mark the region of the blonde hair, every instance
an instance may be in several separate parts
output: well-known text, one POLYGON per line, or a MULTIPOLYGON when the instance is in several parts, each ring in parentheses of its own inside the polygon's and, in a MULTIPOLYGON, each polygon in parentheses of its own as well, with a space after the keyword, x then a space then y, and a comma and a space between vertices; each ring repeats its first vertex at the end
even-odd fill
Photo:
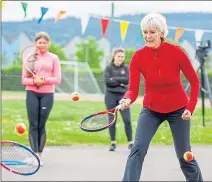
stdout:
POLYGON ((163 33, 164 35, 160 38, 163 40, 167 37, 168 33, 168 27, 166 22, 166 18, 162 15, 158 13, 149 13, 141 20, 141 24, 140 24, 143 35, 144 33, 144 29, 149 26, 153 26, 157 28, 158 30, 159 31, 163 33))
POLYGON ((116 47, 118 48, 114 48, 112 52, 112 56, 111 63, 114 63, 114 58, 117 53, 121 52, 125 54, 125 49, 121 47, 116 47))
POLYGON ((46 32, 38 32, 35 37, 34 41, 37 42, 39 39, 44 38, 48 43, 50 41, 50 37, 48 33, 46 32))

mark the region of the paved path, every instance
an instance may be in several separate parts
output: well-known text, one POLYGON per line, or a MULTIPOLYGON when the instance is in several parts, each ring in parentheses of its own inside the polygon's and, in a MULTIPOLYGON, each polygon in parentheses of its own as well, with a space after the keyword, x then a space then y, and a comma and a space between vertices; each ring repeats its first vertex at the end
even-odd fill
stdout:
MULTIPOLYGON (((40 169, 36 174, 26 177, 17 175, 10 173, 3 169, 2 170, 2 181, 120 181, 122 177, 124 170, 126 159, 129 153, 125 146, 118 146, 117 151, 115 152, 109 152, 107 146, 73 146, 71 147, 48 147, 45 151, 45 166, 40 169)), ((145 159, 141 179, 145 181, 185 181, 184 177, 180 169, 178 161, 176 158, 173 146, 150 146, 148 153, 145 159)), ((212 146, 192 146, 193 152, 196 157, 201 168, 204 179, 204 181, 212 181, 212 146)))

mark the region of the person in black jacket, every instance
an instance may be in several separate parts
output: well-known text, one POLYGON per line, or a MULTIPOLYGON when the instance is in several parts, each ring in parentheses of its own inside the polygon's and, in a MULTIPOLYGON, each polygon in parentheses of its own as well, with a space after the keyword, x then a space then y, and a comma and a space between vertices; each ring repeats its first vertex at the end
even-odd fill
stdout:
MULTIPOLYGON (((108 110, 113 108, 117 106, 127 90, 128 83, 129 79, 129 74, 127 65, 124 63, 125 55, 125 50, 122 48, 116 48, 113 53, 112 59, 109 65, 105 68, 104 75, 104 82, 106 87, 105 96, 105 103, 108 110)), ((129 143, 128 144, 128 148, 131 149, 132 147, 132 129, 131 122, 130 109, 127 109, 123 111, 120 111, 122 118, 124 122, 126 135, 129 143)), ((111 145, 109 151, 115 151, 116 149, 116 128, 115 123, 113 126, 109 128, 110 137, 111 141, 111 145)))

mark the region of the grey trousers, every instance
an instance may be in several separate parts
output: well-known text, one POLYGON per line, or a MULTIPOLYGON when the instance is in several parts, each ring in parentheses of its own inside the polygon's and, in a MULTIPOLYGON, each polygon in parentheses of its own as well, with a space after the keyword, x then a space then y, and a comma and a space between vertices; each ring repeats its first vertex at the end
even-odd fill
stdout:
POLYGON ((141 173, 143 162, 148 150, 150 142, 157 130, 161 123, 166 120, 168 121, 173 137, 176 154, 182 171, 187 181, 203 181, 200 169, 197 162, 195 158, 191 162, 186 162, 183 157, 183 156, 186 151, 191 151, 190 142, 190 121, 186 121, 181 118, 184 108, 167 114, 158 113, 151 110, 143 106, 138 122, 135 139, 132 149, 128 157, 124 174, 122 181, 139 181, 141 173))
MULTIPOLYGON (((118 93, 106 91, 105 96, 105 105, 106 103, 107 110, 111 109, 115 107, 119 104, 119 101, 123 98, 124 94, 125 93, 118 93)), ((132 131, 131 120, 131 116, 130 109, 125 109, 127 110, 120 111, 123 121, 124 121, 125 131, 127 138, 128 141, 132 141, 132 131)), ((116 139, 116 122, 114 125, 109 128, 109 132, 111 141, 115 141, 116 139)))

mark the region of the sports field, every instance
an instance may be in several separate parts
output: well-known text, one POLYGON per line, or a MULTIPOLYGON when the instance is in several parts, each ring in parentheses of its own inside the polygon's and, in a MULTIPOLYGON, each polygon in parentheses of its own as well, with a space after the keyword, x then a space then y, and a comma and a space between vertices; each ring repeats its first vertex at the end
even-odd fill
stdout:
MULTIPOLYGON (((100 111, 105 110, 105 106, 103 101, 103 97, 97 96, 82 96, 80 101, 76 102, 71 101, 70 96, 55 96, 54 106, 50 115, 47 125, 47 133, 48 137, 47 141, 47 145, 62 145, 87 144, 93 145, 98 144, 102 145, 109 144, 109 133, 107 130, 102 132, 94 133, 88 133, 81 131, 79 127, 79 123, 81 119, 89 114, 100 111)), ((2 138, 4 139, 17 141, 26 144, 28 143, 27 139, 27 135, 20 135, 16 134, 15 129, 16 123, 20 122, 24 122, 28 126, 25 104, 25 97, 24 93, 18 93, 6 92, 8 93, 3 92, 2 97, 2 138)), ((202 127, 202 123, 201 108, 198 106, 192 118, 191 129, 191 142, 194 144, 203 144, 212 145, 212 110, 207 104, 206 113, 206 127, 202 127)), ((160 144, 158 145, 166 144, 173 144, 170 130, 167 122, 164 122, 160 127, 158 131, 152 141, 152 144, 160 144)), ((126 137, 124 133, 124 125, 121 119, 121 115, 118 115, 117 128, 117 142, 121 144, 126 144, 126 137)), ((141 109, 141 98, 139 98, 136 103, 132 105, 131 112, 132 123, 134 131, 137 124, 137 119, 141 109)))
MULTIPOLYGON (((85 116, 94 112, 105 110, 105 106, 103 100, 103 96, 94 96, 82 95, 80 101, 76 102, 71 101, 70 96, 55 96, 55 103, 47 124, 47 147, 44 152, 45 165, 35 175, 27 177, 18 176, 3 170, 2 177, 3 181, 77 181, 98 181, 103 180, 108 181, 121 180, 124 170, 125 164, 129 151, 127 148, 126 137, 124 133, 124 126, 120 116, 118 114, 117 131, 117 141, 118 147, 116 152, 108 152, 109 140, 109 135, 108 131, 104 131, 96 133, 87 133, 80 130, 79 125, 80 120, 85 116)), ((173 143, 170 130, 166 121, 160 127, 153 139, 145 161, 142 174, 141 179, 146 181, 151 180, 171 181, 176 180, 181 181, 185 180, 178 163, 172 143, 173 143), (155 164, 164 164, 162 167, 155 164), (161 170, 159 171, 159 166, 161 170)), ((211 181, 212 161, 211 155, 212 151, 212 112, 208 102, 206 110, 206 127, 202 126, 201 112, 200 101, 192 118, 191 136, 192 148, 202 170, 203 176, 206 181, 211 181)), ((15 141, 28 145, 27 134, 23 135, 18 135, 15 131, 15 125, 19 122, 24 122, 28 127, 25 105, 25 94, 22 92, 16 93, 12 92, 2 93, 2 139, 15 141)), ((141 109, 141 97, 136 102, 132 107, 132 123, 134 132, 137 124, 137 119, 141 109)))

